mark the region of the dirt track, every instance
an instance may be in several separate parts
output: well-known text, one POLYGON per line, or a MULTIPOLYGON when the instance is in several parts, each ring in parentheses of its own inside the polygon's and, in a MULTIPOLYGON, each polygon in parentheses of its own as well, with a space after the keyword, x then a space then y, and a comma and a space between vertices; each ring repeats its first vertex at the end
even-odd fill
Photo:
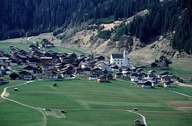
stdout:
POLYGON ((24 107, 26 107, 32 109, 41 113, 43 117, 43 125, 41 126, 47 126, 47 118, 45 112, 40 108, 39 108, 25 104, 9 98, 7 98, 7 89, 11 88, 15 88, 18 87, 23 86, 32 82, 33 81, 29 81, 27 82, 19 85, 13 86, 9 86, 4 88, 3 92, 1 94, 1 98, 8 101, 13 102, 24 107))

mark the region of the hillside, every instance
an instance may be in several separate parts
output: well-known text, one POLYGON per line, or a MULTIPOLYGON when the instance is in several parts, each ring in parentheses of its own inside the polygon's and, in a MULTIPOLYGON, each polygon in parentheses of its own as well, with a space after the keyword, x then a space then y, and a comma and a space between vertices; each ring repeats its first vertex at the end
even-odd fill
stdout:
POLYGON ((124 24, 131 24, 133 23, 135 18, 139 17, 144 18, 150 13, 149 10, 145 9, 128 18, 120 20, 115 20, 108 23, 104 22, 99 24, 96 24, 92 25, 84 24, 80 26, 73 27, 65 29, 64 32, 62 32, 56 35, 57 38, 62 40, 62 43, 64 47, 71 48, 75 47, 78 48, 78 47, 83 48, 87 50, 91 50, 90 53, 97 54, 102 54, 108 57, 109 57, 111 53, 118 52, 116 53, 121 52, 126 48, 129 52, 129 57, 134 61, 138 61, 142 63, 146 63, 148 64, 152 62, 156 59, 163 55, 169 57, 169 58, 173 58, 192 57, 186 53, 182 51, 180 52, 172 47, 171 45, 174 35, 172 32, 167 33, 164 35, 160 35, 156 37, 148 43, 146 43, 142 42, 140 38, 138 36, 134 35, 127 35, 123 33, 119 35, 117 31, 121 31, 123 25, 124 28, 124 24), (117 34, 119 37, 117 40, 116 38, 117 34), (109 37, 107 34, 109 31, 109 37))
POLYGON ((54 31, 55 34, 60 33, 64 31, 68 28, 79 26, 83 23, 94 24, 98 25, 104 23, 110 24, 112 22, 116 21, 117 25, 119 24, 118 20, 124 21, 118 28, 114 28, 114 26, 106 25, 109 27, 101 31, 99 35, 100 37, 105 39, 110 37, 111 33, 115 33, 114 39, 117 40, 121 39, 123 35, 137 36, 144 46, 146 44, 151 44, 158 36, 173 32, 173 38, 171 41, 171 46, 175 49, 187 52, 189 55, 192 51, 192 47, 191 43, 192 37, 192 28, 191 1, 185 0, 155 0, 151 1, 147 0, 142 0, 138 1, 132 0, 74 0, 37 0, 33 1, 29 0, 2 0, 0 3, 0 39, 14 38, 16 37, 36 35, 40 33, 54 31), (143 10, 147 10, 147 16, 139 16, 136 14, 143 15, 139 12, 145 11, 143 10), (126 18, 129 21, 125 21, 126 18), (129 18, 135 16, 134 18, 129 18), (131 24, 129 20, 131 20, 131 24))

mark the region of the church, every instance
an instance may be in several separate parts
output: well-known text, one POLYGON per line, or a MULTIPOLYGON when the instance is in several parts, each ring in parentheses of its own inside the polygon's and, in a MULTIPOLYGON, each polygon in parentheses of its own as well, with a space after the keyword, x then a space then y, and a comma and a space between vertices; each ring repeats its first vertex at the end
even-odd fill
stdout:
POLYGON ((129 67, 129 63, 128 56, 126 52, 126 50, 124 50, 123 54, 111 54, 110 60, 110 64, 113 64, 118 66, 119 67, 129 67))

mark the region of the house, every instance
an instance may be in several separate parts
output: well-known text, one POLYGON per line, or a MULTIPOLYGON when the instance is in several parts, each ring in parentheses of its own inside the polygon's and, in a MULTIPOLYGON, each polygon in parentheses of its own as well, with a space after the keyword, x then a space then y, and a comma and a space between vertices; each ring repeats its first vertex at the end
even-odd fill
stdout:
POLYGON ((125 50, 124 49, 124 53, 122 54, 112 54, 110 58, 110 64, 117 65, 119 67, 129 67, 129 62, 127 54, 125 50))
POLYGON ((115 75, 115 79, 121 78, 122 77, 122 73, 121 72, 117 72, 115 75))
POLYGON ((39 50, 38 46, 34 44, 32 44, 28 47, 33 51, 39 50))
POLYGON ((116 65, 112 65, 110 66, 112 71, 113 72, 115 73, 119 71, 119 67, 116 65))
POLYGON ((95 63, 95 67, 102 69, 100 70, 112 71, 112 70, 109 64, 103 61, 99 61, 95 63))
POLYGON ((73 73, 69 71, 71 70, 63 70, 62 75, 63 79, 70 80, 77 78, 75 77, 77 76, 73 73))
POLYGON ((0 57, 0 65, 4 65, 8 66, 10 63, 10 61, 8 57, 0 57))
POLYGON ((154 84, 152 82, 148 81, 146 81, 146 83, 145 81, 143 85, 140 85, 144 88, 153 88, 154 86, 154 84))
POLYGON ((76 75, 75 77, 76 71, 76 70, 74 66, 70 64, 66 64, 63 68, 59 70, 60 72, 61 77, 64 79, 75 79, 76 75))
POLYGON ((27 71, 22 71, 20 72, 19 73, 20 79, 25 80, 33 80, 34 78, 34 76, 32 75, 33 74, 27 71))
POLYGON ((0 76, 2 76, 6 74, 6 66, 4 65, 0 65, 0 76))
MULTIPOLYGON (((51 66, 52 60, 54 58, 50 57, 42 56, 44 57, 40 57, 40 62, 43 67, 51 66)), ((46 68, 45 67, 45 69, 46 69, 46 68)))
POLYGON ((53 70, 54 68, 55 67, 51 64, 45 64, 47 65, 43 65, 41 69, 43 74, 47 74, 53 70))
POLYGON ((104 71, 103 73, 102 69, 101 69, 97 67, 92 69, 91 68, 91 73, 89 74, 93 75, 97 76, 97 77, 101 75, 103 75, 104 71))
POLYGON ((114 79, 112 73, 109 73, 105 76, 107 76, 108 80, 113 80, 114 79))
POLYGON ((163 87, 167 87, 170 86, 173 81, 172 80, 172 76, 170 75, 164 75, 162 76, 161 77, 161 82, 163 83, 163 87))
POLYGON ((91 68, 91 66, 89 62, 81 62, 79 65, 80 68, 82 69, 91 68))
POLYGON ((50 40, 44 39, 43 39, 41 43, 42 43, 42 47, 45 48, 50 48, 54 47, 54 44, 49 41, 50 40))
POLYGON ((3 63, 9 62, 9 58, 7 57, 0 57, 0 64, 5 64, 3 63))
POLYGON ((143 78, 146 79, 146 80, 151 82, 151 83, 155 85, 156 84, 160 81, 159 80, 157 73, 156 75, 156 71, 152 70, 148 71, 148 72, 146 76, 146 77, 143 78))
POLYGON ((10 66, 2 65, 0 63, 0 76, 4 76, 5 75, 10 74, 11 68, 10 66))
POLYGON ((38 73, 42 73, 42 72, 41 68, 36 65, 32 64, 26 66, 22 69, 30 71, 34 74, 38 73))
POLYGON ((76 75, 70 74, 65 74, 64 77, 64 79, 68 80, 72 80, 76 78, 76 75))
POLYGON ((136 73, 132 73, 130 76, 130 80, 133 82, 138 82, 139 80, 139 75, 136 73))
POLYGON ((0 50, 0 57, 3 57, 5 54, 3 50, 0 50))
POLYGON ((0 85, 3 85, 8 83, 10 82, 3 79, 0 79, 0 85))
POLYGON ((98 61, 105 61, 105 57, 103 56, 97 56, 94 58, 98 61))
POLYGON ((28 58, 29 58, 30 54, 29 56, 29 52, 27 52, 24 50, 17 50, 17 51, 12 53, 11 58, 12 60, 16 60, 14 62, 22 64, 20 63, 26 63, 28 58))
POLYGON ((77 68, 76 71, 77 74, 82 77, 87 77, 91 76, 91 69, 90 68, 80 69, 82 68, 77 68))
POLYGON ((122 69, 122 73, 124 77, 127 77, 131 72, 131 70, 126 68, 127 69, 122 69))
POLYGON ((14 46, 10 46, 9 49, 10 47, 11 53, 15 53, 18 52, 19 49, 18 48, 14 46))
POLYGON ((146 82, 146 80, 144 79, 140 79, 142 80, 138 80, 137 84, 140 86, 144 85, 146 82))
POLYGON ((47 77, 43 77, 48 79, 51 80, 58 80, 63 79, 62 73, 61 75, 58 71, 51 70, 53 71, 49 72, 50 73, 45 76, 47 77))
POLYGON ((33 64, 41 63, 40 62, 40 58, 37 56, 34 55, 28 58, 28 63, 33 64))
POLYGON ((95 74, 91 75, 90 75, 88 79, 89 80, 97 80, 97 75, 93 75, 95 74))
POLYGON ((109 81, 106 75, 101 75, 101 76, 97 78, 97 82, 100 83, 109 82, 109 81))

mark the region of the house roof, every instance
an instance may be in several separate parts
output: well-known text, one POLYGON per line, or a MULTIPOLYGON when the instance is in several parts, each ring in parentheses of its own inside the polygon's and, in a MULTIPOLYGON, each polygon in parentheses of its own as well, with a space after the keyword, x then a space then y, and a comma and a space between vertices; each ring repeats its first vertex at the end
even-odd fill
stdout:
POLYGON ((51 60, 53 58, 51 57, 40 57, 41 60, 51 60))
POLYGON ((0 60, 8 60, 10 58, 6 57, 0 57, 0 60))
POLYGON ((123 59, 123 54, 112 54, 112 58, 117 59, 123 59))
POLYGON ((18 73, 21 75, 31 75, 33 74, 28 71, 22 71, 18 73))

